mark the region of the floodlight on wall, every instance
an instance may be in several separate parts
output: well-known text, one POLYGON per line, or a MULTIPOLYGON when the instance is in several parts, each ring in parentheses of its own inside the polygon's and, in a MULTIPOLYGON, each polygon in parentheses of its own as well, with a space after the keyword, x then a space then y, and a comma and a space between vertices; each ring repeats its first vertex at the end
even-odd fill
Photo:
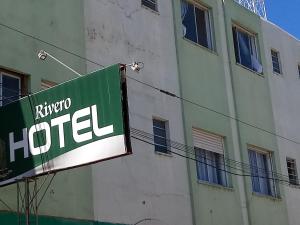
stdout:
POLYGON ((53 56, 49 53, 44 50, 40 50, 38 53, 38 57, 39 59, 44 61, 45 59, 46 61, 47 56, 48 56, 60 64, 74 73, 79 76, 83 76, 82 75, 73 69, 62 62, 55 57, 53 56))
POLYGON ((133 71, 138 73, 142 68, 143 70, 144 64, 143 62, 139 62, 133 61, 133 63, 127 65, 129 66, 130 66, 130 67, 133 71))

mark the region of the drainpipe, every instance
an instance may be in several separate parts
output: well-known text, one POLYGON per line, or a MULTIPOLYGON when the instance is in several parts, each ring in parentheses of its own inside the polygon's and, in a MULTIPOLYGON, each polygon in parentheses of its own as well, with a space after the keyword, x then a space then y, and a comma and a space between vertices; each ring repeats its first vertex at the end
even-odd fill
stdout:
MULTIPOLYGON (((225 5, 225 0, 222 0, 222 4, 218 3, 218 9, 220 13, 219 19, 221 34, 221 45, 222 49, 220 52, 222 56, 224 63, 223 62, 224 68, 225 79, 227 98, 228 102, 229 114, 231 118, 237 118, 235 96, 233 87, 232 74, 233 74, 232 69, 232 64, 230 54, 227 46, 230 46, 230 42, 228 34, 227 25, 227 19, 225 5)), ((240 200, 240 205, 241 205, 243 225, 250 225, 249 217, 247 201, 245 185, 245 181, 243 177, 237 175, 237 182, 240 200)), ((240 149, 241 151, 240 134, 237 120, 230 119, 230 123, 232 134, 234 156, 236 160, 241 162, 241 154, 240 149)))

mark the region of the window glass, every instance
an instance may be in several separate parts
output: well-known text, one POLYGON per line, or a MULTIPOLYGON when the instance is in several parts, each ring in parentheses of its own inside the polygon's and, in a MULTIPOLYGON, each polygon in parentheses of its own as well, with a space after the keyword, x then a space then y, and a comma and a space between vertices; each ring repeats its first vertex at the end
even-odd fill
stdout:
POLYGON ((273 69, 273 71, 279 74, 281 74, 281 70, 279 57, 279 53, 273 50, 271 50, 271 54, 273 69))
POLYGON ((201 7, 198 7, 183 0, 181 2, 181 12, 183 32, 183 36, 187 39, 188 39, 205 47, 211 49, 213 49, 212 38, 212 34, 210 24, 209 10, 201 7))
POLYGON ((195 17, 194 10, 194 6, 183 1, 182 4, 185 5, 181 8, 184 8, 185 12, 182 21, 183 27, 183 31, 184 37, 196 43, 197 43, 197 34, 195 17))
POLYGON ((261 73, 262 73, 262 66, 258 59, 257 47, 256 45, 255 36, 248 33, 236 27, 233 27, 233 36, 235 52, 236 59, 237 63, 238 63, 256 72, 261 73))
POLYGON ((290 184, 297 185, 299 184, 297 172, 296 161, 293 159, 286 158, 288 159, 286 159, 287 162, 287 166, 289 181, 290 184))
POLYGON ((170 153, 168 149, 167 138, 166 121, 162 121, 157 119, 153 119, 153 127, 154 139, 155 151, 160 152, 166 153, 170 153))
POLYGON ((261 194, 275 196, 276 192, 275 182, 274 179, 272 169, 272 163, 271 159, 270 154, 258 152, 253 150, 248 151, 251 170, 251 172, 252 188, 253 192, 259 193, 261 194))
POLYGON ((197 174, 198 180, 206 181, 210 183, 217 184, 224 186, 228 186, 227 179, 226 169, 224 161, 224 155, 202 149, 196 148, 195 148, 197 163, 197 174))
POLYGON ((2 74, 1 76, 2 84, 1 88, 2 92, 1 94, 2 98, 2 104, 3 106, 12 102, 18 99, 19 99, 21 93, 20 92, 20 78, 6 75, 2 74))

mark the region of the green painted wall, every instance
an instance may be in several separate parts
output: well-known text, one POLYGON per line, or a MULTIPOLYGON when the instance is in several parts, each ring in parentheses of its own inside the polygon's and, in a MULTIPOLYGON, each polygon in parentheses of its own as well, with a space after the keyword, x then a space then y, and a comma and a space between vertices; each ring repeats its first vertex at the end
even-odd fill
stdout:
MULTIPOLYGON (((39 50, 44 49, 77 71, 84 74, 86 70, 86 62, 80 58, 47 44, 7 28, 4 26, 9 26, 20 31, 57 46, 84 57, 85 55, 85 45, 84 32, 83 1, 79 0, 45 0, 41 1, 33 0, 26 0, 22 1, 12 0, 2 0, 0 10, 0 67, 6 68, 18 71, 29 75, 29 91, 34 92, 40 90, 41 86, 41 79, 44 79, 59 83, 75 77, 76 75, 49 58, 45 61, 38 60, 37 54, 39 50)), ((70 218, 93 219, 93 209, 91 176, 91 172, 89 167, 66 171, 57 174, 45 197, 40 206, 39 212, 45 215, 58 216, 70 218)), ((0 189, 0 198, 6 202, 11 208, 16 209, 17 205, 16 185, 11 185, 0 189)), ((7 210, 7 208, 0 202, 0 209, 7 210)), ((44 177, 40 177, 40 183, 43 181, 44 177)), ((45 191, 44 187, 41 192, 45 191)))
MULTIPOLYGON (((175 31, 179 72, 182 97, 226 115, 230 115, 228 97, 226 91, 224 63, 228 63, 230 75, 232 82, 232 91, 234 98, 234 106, 237 118, 244 121, 272 132, 275 132, 267 79, 267 74, 261 76, 236 64, 232 33, 232 24, 236 23, 257 34, 260 55, 262 60, 263 67, 266 68, 266 60, 263 54, 264 48, 262 40, 260 18, 231 0, 226 0, 224 7, 226 19, 223 15, 222 1, 210 0, 195 1, 210 8, 211 10, 216 51, 211 51, 190 41, 183 38, 182 31, 180 0, 174 0, 173 5, 175 20, 175 31), (229 53, 229 62, 225 61, 223 55, 224 47, 221 42, 226 42, 229 53), (225 21, 227 32, 227 40, 220 24, 220 20, 225 21)), ((231 189, 197 182, 196 165, 195 161, 188 161, 194 219, 196 224, 238 225, 243 224, 240 200, 242 193, 238 187, 236 176, 231 176, 231 189)), ((193 146, 192 133, 192 127, 199 128, 225 136, 225 156, 234 160, 234 150, 233 135, 229 118, 183 101, 184 125, 187 145, 193 146)), ((251 180, 248 176, 243 179, 245 187, 247 207, 247 214, 249 218, 249 224, 261 225, 266 224, 286 224, 287 220, 285 204, 282 200, 273 198, 259 196, 252 194, 251 180)), ((242 161, 249 164, 247 144, 251 144, 274 152, 275 163, 279 165, 278 156, 278 150, 275 136, 239 123, 236 128, 238 132, 239 149, 242 161)), ((281 190, 281 198, 285 197, 281 190)), ((277 166, 278 173, 281 169, 277 166)))

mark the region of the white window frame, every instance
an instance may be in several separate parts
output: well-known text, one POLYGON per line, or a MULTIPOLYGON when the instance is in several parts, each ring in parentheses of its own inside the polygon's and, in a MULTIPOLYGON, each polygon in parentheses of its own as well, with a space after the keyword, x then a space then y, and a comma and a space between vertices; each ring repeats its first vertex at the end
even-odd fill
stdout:
POLYGON ((169 124, 168 120, 162 119, 157 117, 153 117, 152 120, 152 126, 154 138, 153 143, 154 141, 154 147, 155 153, 162 154, 166 154, 171 155, 169 140, 170 140, 169 125, 169 124), (154 121, 158 121, 164 123, 165 129, 164 128, 165 137, 156 135, 154 129, 155 128, 163 130, 159 127, 155 127, 154 125, 154 121), (161 145, 157 143, 155 143, 155 136, 158 136, 160 138, 165 139, 166 145, 161 145), (162 147, 166 147, 166 151, 161 151, 156 149, 156 146, 162 147))
POLYGON ((271 54, 272 67, 273 73, 278 74, 280 74, 281 76, 282 72, 282 67, 280 57, 280 52, 275 49, 272 48, 270 52, 271 54), (273 58, 277 59, 277 62, 274 62, 277 64, 278 62, 278 67, 279 71, 275 71, 274 63, 273 58), (276 55, 275 57, 273 54, 274 52, 276 55))
POLYGON ((229 179, 225 161, 224 148, 224 137, 198 128, 192 128, 193 136, 194 147, 196 158, 196 162, 197 178, 199 182, 205 182, 209 184, 215 185, 219 185, 225 187, 229 187, 229 179), (204 172, 200 170, 205 168, 206 178, 202 177, 204 172), (212 160, 212 155, 215 161, 212 160), (217 160, 223 161, 221 162, 217 160), (219 163, 218 165, 215 163, 219 163))
POLYGON ((286 159, 287 166, 287 170, 289 179, 289 184, 298 186, 299 185, 299 181, 297 167, 296 160, 288 157, 286 159), (293 165, 294 163, 294 168, 289 168, 288 166, 288 161, 292 161, 293 165), (290 169, 294 170, 294 174, 291 174, 289 173, 289 169, 290 169), (295 178, 294 180, 293 178, 293 182, 290 178, 290 175, 294 176, 295 178))
POLYGON ((2 95, 3 91, 2 89, 3 83, 3 76, 6 76, 15 78, 19 80, 19 87, 18 94, 15 95, 19 95, 18 98, 20 98, 21 94, 21 78, 18 76, 8 73, 9 72, 0 71, 0 108, 3 104, 3 93, 2 95))
MULTIPOLYGON (((236 48, 234 52, 236 55, 236 51, 239 51, 238 52, 238 56, 239 57, 235 56, 237 64, 250 70, 256 73, 261 74, 263 73, 263 69, 259 55, 258 46, 257 35, 238 25, 234 24, 233 25, 233 36, 236 35, 234 39, 233 38, 234 42, 236 39, 238 49, 236 50, 236 48), (246 65, 242 64, 241 54, 241 50, 240 43, 238 37, 238 32, 246 34, 249 38, 250 42, 248 44, 250 45, 250 49, 251 59, 250 57, 251 63, 251 68, 250 68, 246 65)), ((234 47, 235 49, 235 44, 234 47)))
POLYGON ((273 153, 264 149, 259 148, 254 146, 248 146, 249 161, 251 178, 251 186, 253 193, 259 194, 260 195, 264 195, 274 197, 279 197, 279 192, 277 184, 278 183, 275 179, 274 174, 274 168, 273 153), (255 152, 256 156, 256 163, 257 161, 257 156, 258 154, 266 156, 266 164, 267 170, 266 172, 264 168, 259 168, 257 164, 254 167, 251 163, 250 155, 250 151, 255 152), (270 189, 268 193, 264 193, 262 189, 266 187, 262 187, 264 181, 266 183, 270 189), (258 179, 259 185, 259 191, 255 190, 254 189, 254 184, 255 186, 253 179, 258 179), (258 171, 254 171, 259 174, 254 176, 253 175, 252 170, 256 170, 255 169, 258 171), (261 176, 260 173, 267 173, 266 177, 261 176))
MULTIPOLYGON (((186 37, 183 30, 183 37, 188 40, 196 44, 208 49, 212 51, 215 51, 214 35, 213 30, 212 15, 211 8, 205 6, 198 2, 194 2, 189 0, 181 0, 181 5, 183 1, 184 2, 193 6, 194 10, 194 14, 195 30, 197 38, 197 42, 195 42, 192 40, 186 37), (199 37, 197 25, 196 14, 196 8, 204 12, 205 16, 205 26, 207 42, 207 46, 205 46, 200 43, 199 42, 199 37)), ((184 26, 183 23, 182 26, 184 26)))

